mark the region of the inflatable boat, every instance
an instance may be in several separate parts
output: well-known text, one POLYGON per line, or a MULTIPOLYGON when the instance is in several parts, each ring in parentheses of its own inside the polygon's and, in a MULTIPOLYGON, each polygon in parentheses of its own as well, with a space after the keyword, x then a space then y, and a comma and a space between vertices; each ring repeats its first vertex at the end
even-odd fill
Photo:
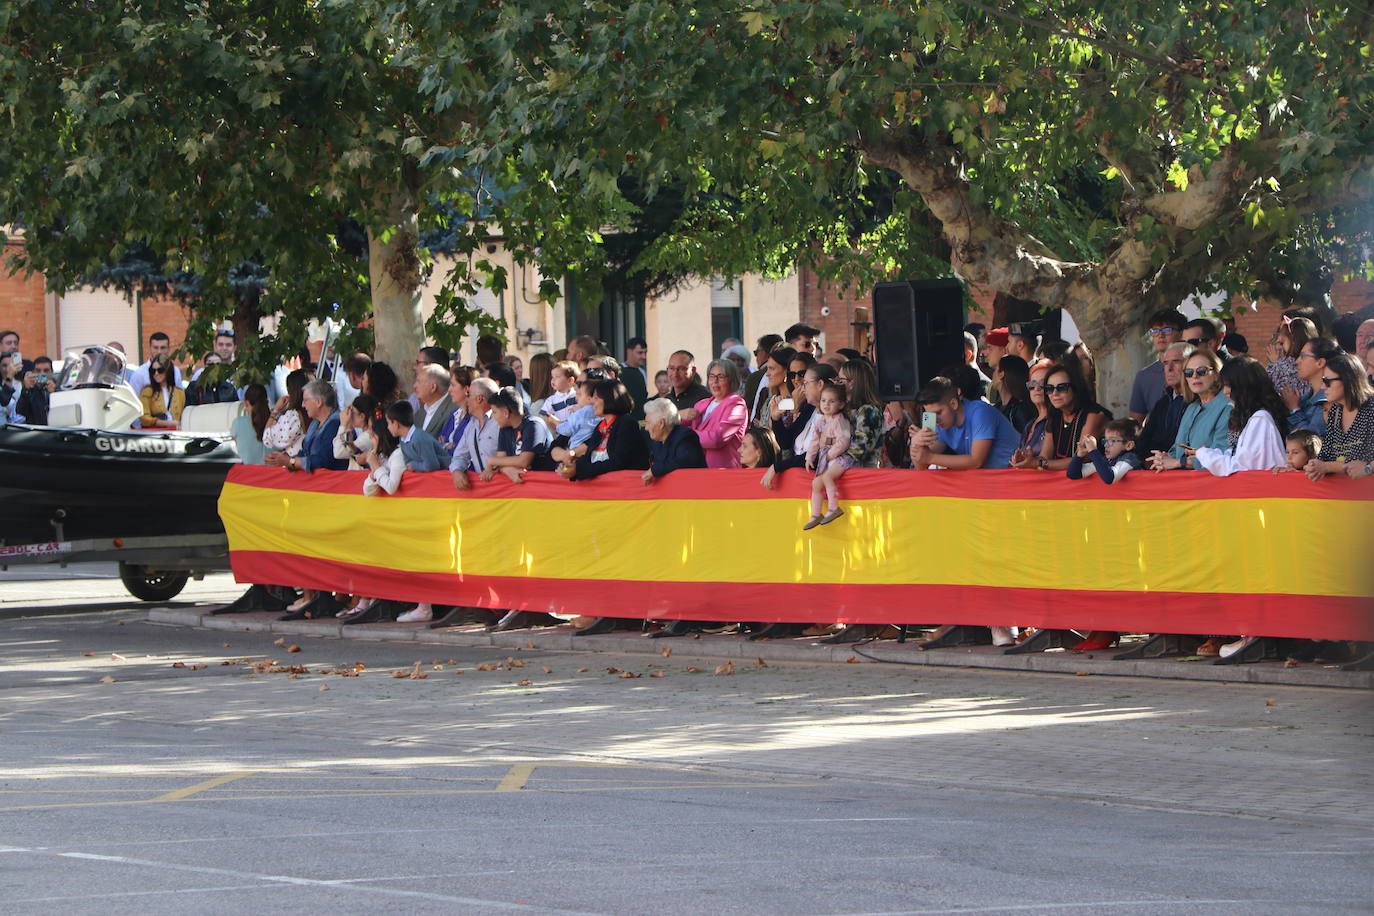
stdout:
MULTIPOLYGON (((50 401, 48 426, 6 424, 0 434, 0 543, 17 544, 83 539, 223 534, 216 506, 228 469, 239 460, 225 421, 220 432, 137 430, 130 428, 143 412, 139 399, 125 378, 123 353, 103 346, 69 351, 50 401)), ((238 405, 212 405, 236 411, 238 405)))

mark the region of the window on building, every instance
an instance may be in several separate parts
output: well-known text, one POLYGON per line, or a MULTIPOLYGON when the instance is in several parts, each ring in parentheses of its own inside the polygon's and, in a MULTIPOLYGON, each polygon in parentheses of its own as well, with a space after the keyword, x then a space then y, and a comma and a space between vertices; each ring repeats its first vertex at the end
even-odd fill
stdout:
POLYGON ((711 316, 712 326, 712 359, 721 352, 724 341, 730 338, 742 340, 743 326, 742 316, 743 296, 742 284, 738 281, 728 282, 715 278, 710 285, 711 316))

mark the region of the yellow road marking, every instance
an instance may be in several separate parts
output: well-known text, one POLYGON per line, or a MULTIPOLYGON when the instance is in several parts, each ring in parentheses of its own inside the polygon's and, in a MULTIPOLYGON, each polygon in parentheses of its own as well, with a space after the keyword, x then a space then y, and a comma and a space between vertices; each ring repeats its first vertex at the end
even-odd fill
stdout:
POLYGON ((163 795, 146 801, 153 802, 164 802, 181 801, 204 791, 254 775, 259 771, 252 770, 243 770, 227 774, 204 781, 191 786, 169 792, 163 795))
MULTIPOLYGON (((317 793, 266 794, 224 796, 186 797, 169 800, 173 803, 221 802, 249 800, 316 799, 360 797, 429 796, 506 793, 512 791, 498 788, 484 789, 418 790, 399 790, 317 793)), ((675 789, 736 789, 802 787, 819 787, 821 782, 747 782, 743 783, 696 783, 623 786, 586 786, 552 789, 527 789, 530 793, 555 792, 633 791, 675 789)), ((69 808, 128 806, 169 803, 165 795, 154 799, 135 799, 0 807, 0 812, 43 810, 69 808)))
POLYGON ((495 789, 496 792, 516 792, 522 789, 535 770, 537 764, 529 763, 517 763, 512 765, 495 789))

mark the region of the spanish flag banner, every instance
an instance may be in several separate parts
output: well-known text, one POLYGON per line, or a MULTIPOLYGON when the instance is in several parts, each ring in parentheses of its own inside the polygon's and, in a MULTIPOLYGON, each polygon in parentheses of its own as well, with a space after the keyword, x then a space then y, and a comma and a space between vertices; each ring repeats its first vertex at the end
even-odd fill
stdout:
POLYGON ((519 485, 502 476, 457 492, 448 473, 408 474, 393 496, 363 496, 361 472, 292 473, 276 468, 241 466, 232 469, 219 500, 235 574, 241 582, 290 585, 410 601, 602 616, 735 621, 1009 625, 1102 630, 1374 640, 1374 478, 1309 480, 1302 474, 1246 473, 1222 480, 1200 472, 1137 473, 1112 486, 1035 471, 949 471, 851 470, 839 482, 844 516, 807 533, 811 475, 796 470, 782 474, 777 490, 764 489, 758 471, 682 470, 645 486, 633 471, 572 483, 549 473, 529 473, 519 485))

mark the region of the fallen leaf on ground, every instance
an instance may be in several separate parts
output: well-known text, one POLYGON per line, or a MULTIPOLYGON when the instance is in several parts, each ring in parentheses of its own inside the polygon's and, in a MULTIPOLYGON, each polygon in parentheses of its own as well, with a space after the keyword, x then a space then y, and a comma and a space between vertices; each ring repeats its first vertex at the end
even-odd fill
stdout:
POLYGON ((585 667, 584 667, 577 669, 579 673, 584 673, 589 671, 589 668, 585 667))
POLYGON ((760 657, 756 659, 755 665, 758 667, 767 668, 769 666, 763 658, 760 657))
POLYGON ((116 679, 112 676, 106 675, 100 679, 100 682, 105 683, 115 683, 116 679))
POLYGON ((533 680, 526 678, 528 679, 523 679, 517 682, 517 685, 520 686, 525 687, 533 685, 533 680))
POLYGON ((1285 668, 1293 668, 1298 666, 1298 660, 1290 658, 1285 660, 1284 665, 1285 668))
POLYGON ((553 674, 553 669, 547 666, 542 666, 543 673, 548 674, 553 674))
POLYGON ((414 665, 413 669, 409 675, 410 679, 425 679, 429 676, 427 673, 421 670, 421 662, 417 660, 414 665))
POLYGON ((297 644, 292 644, 286 647, 286 651, 289 653, 298 653, 302 651, 300 646, 297 644))
POLYGON ((360 661, 355 662, 353 666, 355 671, 360 672, 367 669, 364 663, 360 661))
POLYGON ((628 671, 621 671, 617 676, 618 678, 623 679, 640 678, 640 674, 628 671))
POLYGON ((716 667, 715 674, 720 675, 732 675, 734 672, 734 665, 733 661, 727 661, 727 662, 716 667))
POLYGON ((526 640, 522 647, 522 648, 527 649, 535 649, 535 644, 531 641, 526 640))
POLYGON ((524 667, 525 663, 524 661, 508 657, 507 664, 512 668, 517 668, 524 667))
POLYGON ((666 658, 671 657, 672 653, 672 648, 666 646, 661 648, 660 655, 666 658))
POLYGON ((445 665, 438 663, 432 664, 432 670, 441 671, 445 669, 445 665))
POLYGON ((229 647, 232 645, 228 642, 226 642, 222 643, 223 647, 229 647))
POLYGON ((1075 676, 1090 676, 1090 672, 1078 671, 1080 672, 1075 672, 1075 676))
POLYGON ((452 665, 456 665, 457 663, 455 659, 450 658, 447 662, 447 664, 452 665))
POLYGON ((851 656, 846 659, 846 663, 851 664, 855 664, 859 663, 858 659, 854 656, 851 656))
POLYGON ((274 643, 276 645, 281 646, 285 645, 286 641, 285 637, 282 637, 275 640, 274 643))
POLYGON ((693 666, 689 666, 684 670, 688 673, 700 673, 702 669, 693 666))
POLYGON ((409 677, 409 672, 404 669, 396 669, 391 672, 391 677, 398 679, 409 677))
POLYGON ((171 664, 171 668, 178 669, 186 668, 185 663, 179 661, 171 664))
POLYGON ((460 675, 464 673, 464 669, 456 669, 451 672, 455 675, 460 675))
POLYGON ((1274 707, 1277 705, 1276 701, 1271 699, 1265 701, 1266 707, 1274 707))
POLYGON ((322 684, 319 688, 320 691, 326 691, 330 689, 328 685, 326 684, 322 684))
POLYGON ((609 674, 617 674, 621 672, 621 669, 614 667, 608 667, 604 670, 609 674))
POLYGON ((88 651, 83 653, 83 656, 88 657, 92 657, 96 654, 93 652, 88 651))
POLYGON ((488 663, 480 663, 476 666, 476 670, 481 671, 491 671, 496 670, 499 666, 488 663))
POLYGON ((205 664, 198 664, 190 666, 189 670, 194 671, 203 669, 209 666, 205 664))
POLYGON ((649 675, 652 678, 662 678, 666 676, 666 672, 660 670, 658 671, 650 672, 649 675))

